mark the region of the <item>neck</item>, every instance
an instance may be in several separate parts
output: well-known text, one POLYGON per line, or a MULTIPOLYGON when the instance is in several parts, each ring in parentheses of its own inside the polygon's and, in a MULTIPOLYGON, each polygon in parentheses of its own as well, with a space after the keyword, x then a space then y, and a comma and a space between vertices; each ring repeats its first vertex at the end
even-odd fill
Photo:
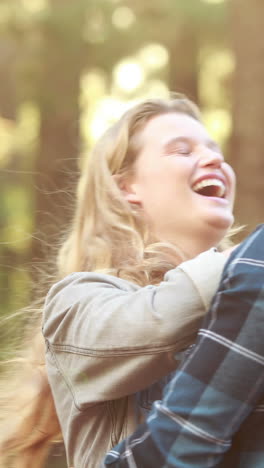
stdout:
POLYGON ((177 235, 177 237, 173 236, 162 236, 160 240, 172 243, 177 247, 182 254, 183 258, 187 259, 191 259, 195 257, 201 253, 210 249, 210 248, 217 247, 221 241, 224 236, 210 236, 212 237, 205 236, 201 233, 199 237, 189 237, 185 235, 181 237, 177 235))

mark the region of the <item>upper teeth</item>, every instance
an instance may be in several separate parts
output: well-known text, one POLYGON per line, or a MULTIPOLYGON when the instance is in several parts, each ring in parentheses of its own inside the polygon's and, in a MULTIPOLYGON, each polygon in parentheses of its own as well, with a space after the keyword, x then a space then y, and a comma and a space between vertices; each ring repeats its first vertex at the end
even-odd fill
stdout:
POLYGON ((197 183, 192 187, 194 191, 198 191, 203 188, 207 186, 216 186, 220 188, 220 194, 217 196, 221 197, 223 196, 226 190, 226 188, 224 184, 221 180, 217 179, 212 179, 212 178, 210 179, 204 179, 201 181, 197 183))

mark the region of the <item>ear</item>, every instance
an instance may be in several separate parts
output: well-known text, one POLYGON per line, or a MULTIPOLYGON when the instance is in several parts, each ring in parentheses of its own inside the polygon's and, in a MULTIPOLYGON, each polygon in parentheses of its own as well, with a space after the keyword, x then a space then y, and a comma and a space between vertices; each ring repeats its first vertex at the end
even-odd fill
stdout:
POLYGON ((138 193, 137 188, 137 184, 132 182, 129 178, 123 178, 122 176, 118 175, 114 175, 112 176, 122 193, 126 201, 127 201, 132 204, 141 205, 141 200, 138 193))

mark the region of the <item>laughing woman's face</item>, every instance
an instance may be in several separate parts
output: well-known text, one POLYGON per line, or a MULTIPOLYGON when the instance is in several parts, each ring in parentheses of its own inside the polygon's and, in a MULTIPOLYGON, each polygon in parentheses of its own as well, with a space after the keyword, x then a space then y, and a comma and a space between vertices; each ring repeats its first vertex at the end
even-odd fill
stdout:
POLYGON ((136 162, 134 175, 130 182, 126 195, 129 202, 140 205, 154 233, 160 240, 173 242, 189 255, 193 256, 219 243, 233 223, 233 207, 235 188, 235 178, 233 170, 225 161, 219 146, 211 139, 203 125, 190 116, 179 113, 168 113, 159 115, 151 119, 146 125, 140 135, 141 148, 136 162))

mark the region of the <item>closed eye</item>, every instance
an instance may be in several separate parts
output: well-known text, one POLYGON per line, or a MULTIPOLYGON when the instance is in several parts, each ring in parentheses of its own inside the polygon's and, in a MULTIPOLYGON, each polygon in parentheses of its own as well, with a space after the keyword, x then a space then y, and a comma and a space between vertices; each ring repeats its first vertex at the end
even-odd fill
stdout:
POLYGON ((165 151, 165 155, 177 155, 188 156, 192 153, 193 149, 193 146, 189 140, 189 139, 184 138, 180 137, 181 138, 177 137, 178 138, 174 138, 166 144, 164 149, 165 151))
POLYGON ((191 154, 192 152, 192 147, 189 143, 181 141, 168 146, 167 149, 166 154, 171 155, 175 154, 187 156, 191 154))

